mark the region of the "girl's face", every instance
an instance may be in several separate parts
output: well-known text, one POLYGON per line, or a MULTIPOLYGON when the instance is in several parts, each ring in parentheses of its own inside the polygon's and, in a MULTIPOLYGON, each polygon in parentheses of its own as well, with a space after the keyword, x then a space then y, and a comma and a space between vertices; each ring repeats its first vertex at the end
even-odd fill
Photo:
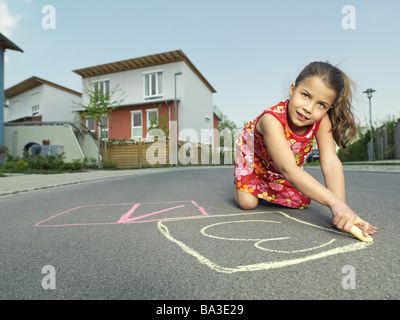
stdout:
POLYGON ((293 132, 300 135, 305 133, 311 124, 312 125, 318 122, 328 111, 331 107, 336 97, 336 92, 332 89, 326 86, 326 84, 318 77, 309 77, 300 82, 297 87, 292 83, 289 94, 290 98, 288 109, 288 117, 289 125, 293 132))

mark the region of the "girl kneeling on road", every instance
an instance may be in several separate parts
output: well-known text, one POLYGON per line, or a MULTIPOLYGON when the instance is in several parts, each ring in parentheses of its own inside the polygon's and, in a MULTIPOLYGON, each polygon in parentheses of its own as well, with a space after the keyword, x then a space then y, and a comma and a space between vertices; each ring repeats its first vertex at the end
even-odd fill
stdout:
POLYGON ((330 208, 333 218, 333 223, 338 229, 349 232, 353 224, 361 229, 365 237, 376 233, 377 229, 361 218, 345 203, 345 185, 342 165, 336 153, 335 142, 342 150, 356 136, 356 128, 352 108, 352 82, 339 68, 323 62, 312 62, 304 68, 290 87, 289 99, 267 109, 246 125, 239 135, 237 146, 234 195, 237 203, 242 209, 253 209, 258 205, 259 199, 289 207, 302 209, 307 208, 312 199, 330 208), (326 188, 301 168, 312 147, 315 135, 317 141, 320 157, 320 164, 324 176, 326 188))

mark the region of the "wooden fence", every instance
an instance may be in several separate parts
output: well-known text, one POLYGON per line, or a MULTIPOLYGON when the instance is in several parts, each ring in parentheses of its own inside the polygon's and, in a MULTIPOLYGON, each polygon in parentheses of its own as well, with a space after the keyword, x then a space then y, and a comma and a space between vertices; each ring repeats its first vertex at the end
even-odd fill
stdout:
MULTIPOLYGON (((153 167, 172 166, 176 164, 175 157, 175 145, 170 146, 169 141, 158 141, 154 142, 138 141, 132 141, 128 143, 108 143, 106 150, 102 152, 103 160, 110 160, 117 163, 117 168, 138 168, 153 167)), ((203 165, 220 164, 220 159, 219 152, 212 152, 210 145, 200 145, 189 142, 180 142, 178 144, 178 153, 179 165, 203 165)))
POLYGON ((392 126, 389 126, 386 124, 376 129, 376 136, 374 144, 375 154, 377 160, 396 159, 400 159, 400 120, 392 126))

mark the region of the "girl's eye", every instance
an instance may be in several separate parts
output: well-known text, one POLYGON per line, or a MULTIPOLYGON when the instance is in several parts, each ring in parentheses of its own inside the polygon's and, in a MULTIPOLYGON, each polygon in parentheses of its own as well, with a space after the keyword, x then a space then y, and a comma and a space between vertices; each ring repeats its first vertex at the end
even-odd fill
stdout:
POLYGON ((308 98, 310 96, 306 93, 302 93, 303 96, 308 98))
POLYGON ((320 103, 317 105, 323 109, 327 108, 326 107, 326 105, 322 103, 320 103))

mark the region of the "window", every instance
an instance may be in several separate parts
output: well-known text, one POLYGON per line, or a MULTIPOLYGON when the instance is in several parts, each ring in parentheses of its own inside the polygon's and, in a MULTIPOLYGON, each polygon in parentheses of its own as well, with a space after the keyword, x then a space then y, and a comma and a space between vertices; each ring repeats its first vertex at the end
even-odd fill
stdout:
POLYGON ((100 135, 102 139, 108 139, 109 137, 109 130, 108 119, 104 117, 101 117, 100 120, 101 124, 101 128, 98 130, 100 135), (102 132, 100 132, 100 131, 102 128, 102 132))
POLYGON ((31 94, 31 101, 32 115, 37 115, 39 112, 39 92, 36 92, 31 94))
POLYGON ((205 128, 207 131, 211 129, 210 124, 210 118, 206 116, 205 119, 205 128))
POLYGON ((86 127, 92 132, 96 131, 95 130, 95 122, 94 120, 89 118, 90 119, 86 119, 86 127))
POLYGON ((103 96, 104 95, 106 94, 109 95, 110 93, 110 81, 108 80, 99 80, 101 81, 96 81, 93 83, 94 87, 95 90, 99 90, 103 96))
POLYGON ((163 82, 162 71, 157 71, 159 72, 148 73, 144 74, 144 100, 150 100, 159 99, 163 97, 163 82))
MULTIPOLYGON (((102 127, 98 126, 97 129, 97 134, 103 139, 108 139, 109 137, 109 123, 107 118, 103 117, 100 118, 101 126, 102 127), (102 132, 100 131, 102 128, 102 132)), ((94 133, 96 130, 96 122, 95 120, 90 118, 86 118, 86 126, 90 131, 94 133)))
POLYGON ((152 129, 157 128, 158 128, 158 110, 156 109, 150 109, 152 110, 147 110, 147 127, 152 129))
POLYGON ((205 127, 207 135, 206 138, 205 143, 210 143, 210 136, 209 136, 211 128, 210 123, 211 122, 209 117, 206 116, 205 119, 205 127))
POLYGON ((33 105, 32 108, 32 115, 35 115, 39 113, 39 104, 35 104, 37 105, 33 105))
POLYGON ((132 129, 131 134, 132 138, 142 138, 142 112, 140 111, 131 111, 132 127, 132 129))
MULTIPOLYGON (((150 109, 148 110, 147 111, 147 129, 148 131, 152 129, 158 129, 158 109, 150 109)), ((150 134, 148 134, 148 137, 154 137, 150 134)))

